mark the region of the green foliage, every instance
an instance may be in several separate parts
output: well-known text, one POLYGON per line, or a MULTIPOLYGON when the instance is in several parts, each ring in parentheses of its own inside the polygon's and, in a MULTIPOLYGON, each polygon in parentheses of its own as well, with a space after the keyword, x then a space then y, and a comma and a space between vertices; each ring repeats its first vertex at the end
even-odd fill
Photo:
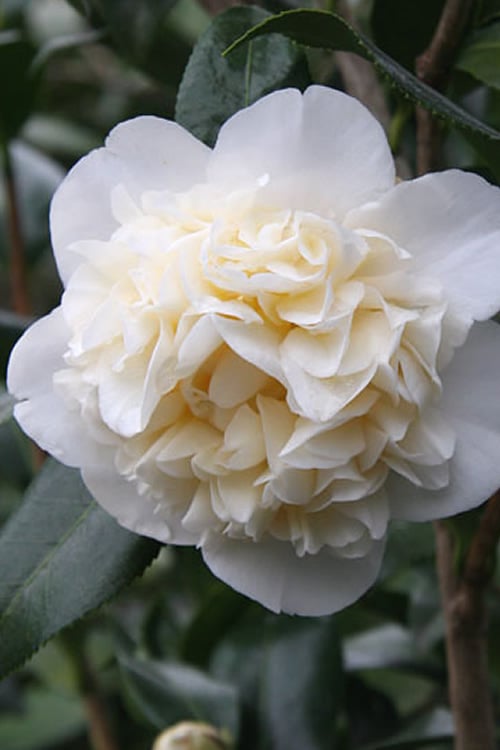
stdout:
POLYGON ((216 18, 195 46, 180 85, 176 107, 176 120, 208 145, 213 146, 220 126, 231 115, 271 91, 288 86, 293 86, 303 89, 311 82, 304 54, 287 39, 277 36, 259 39, 229 57, 223 57, 222 53, 234 39, 270 15, 258 7, 238 7, 229 9, 216 18))
POLYGON ((193 667, 180 664, 133 658, 122 654, 119 659, 128 698, 139 714, 158 730, 184 720, 204 721, 222 729, 227 729, 235 737, 238 733, 238 695, 234 686, 212 678, 193 667))
POLYGON ((312 10, 293 10, 278 14, 262 22, 236 40, 225 52, 228 56, 241 45, 263 35, 280 32, 299 43, 314 47, 353 52, 373 62, 380 71, 400 93, 425 107, 448 122, 460 128, 493 141, 496 148, 500 149, 500 133, 481 122, 430 87, 423 83, 375 46, 368 38, 351 28, 340 16, 326 11, 312 10))
POLYGON ((47 463, 28 492, 22 507, 7 524, 0 535, 0 566, 2 573, 0 588, 0 676, 18 667, 51 636, 106 601, 144 570, 158 552, 158 544, 134 535, 118 526, 114 520, 93 502, 76 471, 65 468, 51 461, 47 463), (93 562, 89 566, 89 554, 93 562))
POLYGON ((83 708, 80 701, 75 697, 70 698, 57 693, 36 687, 27 690, 22 703, 22 722, 15 712, 5 712, 0 718, 0 746, 6 750, 40 750, 72 739, 81 733, 85 725, 85 718, 83 708))
MULTIPOLYGON (((77 472, 48 461, 35 479, 33 448, 12 420, 13 402, 0 383, 0 678, 0 748, 4 750, 80 750, 87 748, 85 702, 89 693, 102 702, 120 750, 150 750, 155 733, 173 722, 194 719, 230 728, 237 750, 442 750, 453 746, 453 728, 446 701, 444 626, 434 565, 434 537, 430 524, 392 524, 380 580, 363 599, 334 617, 306 619, 275 616, 213 579, 196 550, 164 548, 155 560, 160 545, 124 531, 90 499, 77 472)), ((57 302, 61 290, 51 255, 47 216, 51 196, 68 168, 87 151, 99 145, 113 124, 141 113, 173 117, 211 146, 225 119, 266 93, 289 85, 303 89, 311 82, 346 87, 330 50, 348 50, 374 63, 383 83, 381 91, 393 116, 394 148, 413 171, 415 142, 414 103, 422 103, 466 136, 445 139, 444 167, 462 166, 500 177, 500 1, 478 1, 453 72, 449 91, 438 95, 409 73, 431 36, 443 1, 379 0, 355 4, 358 32, 334 13, 304 8, 313 4, 297 0, 265 2, 263 7, 240 6, 210 18, 210 0, 68 0, 80 15, 68 11, 67 0, 6 0, 0 7, 0 65, 3 72, 0 109, 0 136, 12 159, 31 303, 36 316, 57 302)), ((5 185, 0 188, 0 364, 4 373, 8 352, 31 320, 9 308, 11 255, 5 185)), ((451 522, 457 542, 458 571, 478 521, 473 512, 451 522)), ((490 647, 490 671, 497 702, 500 689, 500 650, 494 637, 490 647)), ((494 596, 488 604, 493 634, 500 628, 500 608, 494 596)), ((494 585, 500 585, 500 569, 497 560, 494 585)))
POLYGON ((35 47, 19 32, 7 30, 9 31, 0 31, 0 70, 8 71, 8 75, 2 75, 2 103, 0 109, 0 142, 5 143, 15 135, 32 110, 37 92, 38 82, 36 75, 31 71, 31 66, 35 53, 35 47))
POLYGON ((498 63, 500 56, 500 20, 474 32, 462 50, 456 64, 458 68, 470 74, 488 86, 500 90, 500 67, 498 63))

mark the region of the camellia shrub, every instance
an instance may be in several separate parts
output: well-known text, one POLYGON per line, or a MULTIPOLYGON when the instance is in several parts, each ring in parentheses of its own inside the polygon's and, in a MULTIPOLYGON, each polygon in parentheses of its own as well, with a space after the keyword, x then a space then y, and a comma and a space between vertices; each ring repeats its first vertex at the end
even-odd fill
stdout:
POLYGON ((487 618, 498 620, 497 606, 489 603, 500 524, 500 332, 494 317, 500 310, 500 204, 499 61, 484 48, 500 44, 499 9, 448 0, 439 9, 402 2, 415 24, 412 57, 396 43, 408 20, 387 0, 330 10, 289 9, 274 15, 262 8, 160 3, 75 2, 76 11, 62 0, 54 7, 70 32, 53 37, 27 2, 7 12, 0 36, 0 59, 19 73, 0 123, 4 149, 5 282, 12 304, 0 321, 9 355, 2 403, 9 453, 4 484, 16 506, 0 532, 0 671, 17 711, 26 700, 34 728, 9 725, 14 748, 77 748, 86 725, 95 750, 166 746, 378 750, 398 746, 494 750, 497 675, 494 651, 488 668, 487 618), (59 735, 56 717, 36 736, 56 657, 72 674, 68 696, 75 718, 59 735), (50 210, 50 251, 46 229, 28 232, 43 172, 42 217, 50 210), (58 637, 16 676, 7 677, 58 632, 58 637), (119 592, 156 560, 139 584, 119 592), (76 81, 93 107, 83 110, 76 81), (103 90, 84 89, 96 74, 103 90), (62 288, 58 305, 54 261, 62 288), (108 99, 122 85, 121 101, 108 99))

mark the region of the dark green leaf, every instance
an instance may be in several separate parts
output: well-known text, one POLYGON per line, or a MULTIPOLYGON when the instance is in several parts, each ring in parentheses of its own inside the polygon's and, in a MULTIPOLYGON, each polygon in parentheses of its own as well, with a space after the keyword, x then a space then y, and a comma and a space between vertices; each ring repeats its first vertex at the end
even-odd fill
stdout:
POLYGON ((6 392, 2 385, 0 388, 0 424, 1 424, 7 421, 12 417, 15 400, 10 394, 6 392))
POLYGON ((250 601, 226 586, 217 585, 206 599, 196 616, 184 634, 182 646, 182 654, 187 661, 202 667, 208 664, 213 650, 216 645, 252 605, 250 601))
POLYGON ((253 719, 261 724, 260 732, 266 739, 265 746, 277 750, 305 748, 309 750, 334 750, 338 733, 338 721, 343 699, 343 677, 338 637, 333 621, 329 619, 296 619, 284 617, 270 617, 261 623, 247 628, 233 638, 226 638, 214 655, 214 669, 225 678, 240 683, 247 707, 259 710, 253 719))
MULTIPOLYGON (((39 256, 49 245, 48 209, 52 195, 64 176, 64 171, 59 164, 37 150, 17 140, 10 147, 14 183, 21 217, 23 240, 27 257, 30 262, 36 260, 39 256)), ((0 185, 0 262, 7 264, 8 251, 7 240, 8 236, 6 198, 0 185)))
POLYGON ((444 0, 396 0, 375 0, 372 11, 371 24, 375 43, 386 53, 410 70, 414 71, 416 58, 428 45, 440 16, 444 0))
POLYGON ((15 32, 3 31, 0 35, 0 70, 3 70, 0 113, 0 140, 6 143, 15 135, 31 111, 38 86, 38 80, 32 73, 30 69, 35 53, 35 49, 33 45, 15 32))
POLYGON ((341 17, 327 11, 313 10, 293 10, 278 14, 262 22, 239 38, 226 50, 226 54, 230 54, 242 44, 266 34, 281 33, 299 43, 311 46, 353 52, 373 62, 381 74, 385 76, 400 93, 425 107, 446 121, 466 131, 470 131, 492 141, 491 145, 500 151, 500 132, 486 125, 419 80, 378 48, 367 38, 350 27, 341 17))
POLYGON ((105 29, 119 53, 126 59, 144 71, 167 83, 177 83, 187 62, 191 46, 167 24, 167 15, 177 0, 107 0, 79 0, 80 8, 95 28, 99 30, 105 29))
POLYGON ((430 746, 451 748, 454 738, 453 722, 449 710, 437 708, 417 720, 408 728, 392 738, 366 746, 361 750, 420 750, 430 746))
POLYGON ((473 33, 462 50, 456 62, 456 67, 470 74, 483 83, 500 91, 500 20, 473 33))
POLYGON ((317 621, 299 623, 295 621, 277 622, 275 638, 267 647, 262 681, 269 736, 273 750, 288 750, 292 748, 307 748, 311 750, 324 750, 335 747, 338 713, 342 698, 343 684, 340 650, 336 632, 331 621, 317 621))
POLYGON ((18 667, 54 634, 109 599, 144 570, 158 552, 159 544, 133 534, 122 528, 91 499, 77 472, 50 461, 44 467, 29 490, 20 509, 4 528, 0 536, 0 665, 0 677, 18 667))
POLYGON ((175 663, 140 659, 121 654, 119 661, 129 700, 138 712, 154 727, 159 730, 169 725, 185 720, 193 720, 204 721, 220 728, 228 729, 233 736, 238 735, 239 712, 237 691, 233 686, 212 678, 195 668, 175 663))
POLYGON ((90 0, 90 5, 96 9, 106 24, 111 35, 117 42, 121 48, 127 48, 131 56, 138 60, 143 59, 146 55, 152 39, 156 36, 159 27, 162 23, 168 10, 175 4, 176 0, 136 0, 90 0))
POLYGON ((481 0, 478 4, 477 17, 478 25, 486 24, 497 18, 500 18, 500 0, 481 0))
POLYGON ((104 34, 103 30, 87 30, 54 37, 46 42, 36 55, 33 61, 33 67, 36 69, 42 68, 56 53, 63 52, 89 44, 93 44, 99 41, 103 38, 104 34))
POLYGON ((349 671, 357 671, 369 669, 376 669, 414 664, 422 659, 417 649, 410 632, 404 628, 394 624, 385 624, 349 638, 344 641, 344 655, 346 667, 349 671))
POLYGON ((268 13, 260 8, 252 7, 236 7, 228 10, 216 17, 195 46, 182 80, 177 99, 176 120, 208 145, 213 145, 220 127, 232 114, 273 90, 290 85, 305 89, 310 81, 305 56, 288 40, 278 36, 258 39, 251 44, 238 50, 231 56, 223 57, 222 53, 233 40, 251 27, 269 17, 268 13))
POLYGON ((71 698, 50 691, 37 688, 31 688, 26 691, 22 708, 22 713, 12 714, 3 711, 0 717, 0 746, 6 750, 37 750, 67 741, 85 731, 85 717, 81 701, 76 698, 71 698))

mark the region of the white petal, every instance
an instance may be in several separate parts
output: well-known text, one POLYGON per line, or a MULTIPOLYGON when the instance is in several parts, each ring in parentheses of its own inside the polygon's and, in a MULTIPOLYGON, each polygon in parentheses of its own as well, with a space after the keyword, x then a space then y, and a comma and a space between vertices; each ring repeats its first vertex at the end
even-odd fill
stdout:
POLYGON ((185 514, 185 505, 181 504, 178 508, 169 508, 165 504, 161 504, 146 495, 139 494, 136 484, 127 481, 118 474, 114 467, 113 452, 103 450, 100 465, 82 469, 82 478, 95 500, 123 526, 132 531, 165 542, 182 545, 190 545, 198 543, 199 535, 188 532, 182 525, 181 519, 185 514))
POLYGON ((455 170, 445 172, 426 175, 416 180, 400 183, 378 202, 351 213, 347 220, 349 226, 373 229, 387 235, 413 256, 415 267, 427 275, 434 275, 440 279, 461 315, 483 320, 493 315, 500 309, 500 190, 476 175, 455 170))
POLYGON ((498 324, 488 323, 475 324, 466 343, 456 355, 444 375, 442 410, 456 432, 457 441, 454 455, 450 462, 450 484, 444 489, 435 491, 425 490, 392 473, 386 484, 391 506, 391 514, 393 518, 422 521, 454 515, 479 505, 500 487, 500 406, 498 374, 500 370, 500 332, 498 324))
POLYGON ((78 412, 69 410, 61 396, 54 390, 52 379, 55 372, 66 367, 62 357, 67 348, 68 330, 60 307, 33 324, 16 344, 10 358, 7 379, 8 389, 17 399, 25 399, 15 407, 14 416, 24 431, 42 448, 67 465, 80 467, 85 464, 92 464, 99 460, 100 446, 92 440, 78 412))
POLYGON ((351 559, 342 559, 334 556, 325 549, 314 555, 297 556, 291 544, 269 539, 259 542, 233 540, 217 535, 212 535, 202 547, 203 559, 215 575, 237 590, 276 612, 314 616, 330 614, 339 610, 355 601, 372 585, 378 574, 384 546, 383 542, 375 542, 370 553, 365 558, 351 559))
POLYGON ((208 394, 211 401, 221 408, 231 408, 243 403, 256 394, 268 379, 264 372, 227 349, 223 352, 216 365, 211 378, 208 394))
POLYGON ((118 225, 111 212, 111 192, 116 186, 121 185, 125 187, 131 199, 138 203, 140 195, 146 190, 184 190, 205 179, 206 164, 210 150, 177 124, 160 118, 147 116, 134 119, 120 124, 109 134, 105 148, 97 149, 79 161, 72 169, 55 194, 51 208, 51 231, 54 250, 61 277, 65 283, 81 260, 78 255, 68 252, 67 247, 75 241, 88 240, 108 240, 118 225))
POLYGON ((304 94, 292 89, 275 92, 236 114, 221 128, 209 167, 209 177, 228 188, 238 188, 267 176, 269 180, 263 191, 264 198, 279 207, 311 210, 341 219, 348 210, 369 200, 375 199, 394 184, 394 168, 390 151, 381 126, 358 101, 336 90, 313 85, 304 94))

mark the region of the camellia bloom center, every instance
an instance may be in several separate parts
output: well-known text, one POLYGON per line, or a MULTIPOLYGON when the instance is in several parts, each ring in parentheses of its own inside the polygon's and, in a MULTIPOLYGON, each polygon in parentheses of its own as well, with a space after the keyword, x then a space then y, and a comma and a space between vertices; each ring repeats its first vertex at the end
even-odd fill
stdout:
POLYGON ((185 530, 202 543, 209 532, 256 541, 267 535, 291 543, 298 555, 315 554, 324 547, 342 558, 363 556, 385 535, 389 512, 383 486, 390 468, 421 486, 434 489, 446 486, 455 435, 434 409, 442 388, 438 370, 450 355, 448 330, 453 326, 440 283, 411 272, 409 254, 384 235, 358 227, 341 226, 334 218, 297 210, 282 210, 259 204, 258 190, 222 195, 208 185, 200 185, 185 193, 146 192, 135 203, 122 187, 112 193, 113 214, 120 225, 108 242, 77 242, 69 248, 84 259, 65 290, 61 308, 71 332, 64 360, 67 367, 55 373, 54 382, 69 407, 80 410, 96 439, 114 447, 117 472, 156 502, 155 512, 167 541, 172 505, 185 530))

